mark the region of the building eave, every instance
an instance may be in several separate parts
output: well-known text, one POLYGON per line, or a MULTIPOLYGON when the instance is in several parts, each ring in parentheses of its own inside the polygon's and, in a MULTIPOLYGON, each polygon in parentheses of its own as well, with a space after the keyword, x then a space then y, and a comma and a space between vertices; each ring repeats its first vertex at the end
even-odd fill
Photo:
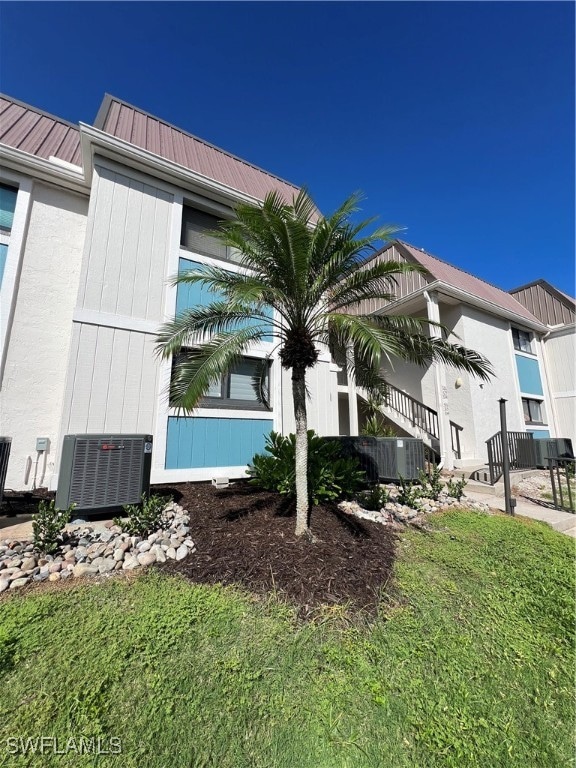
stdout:
POLYGON ((84 123, 80 123, 80 138, 83 163, 88 181, 91 183, 95 156, 97 154, 147 174, 151 174, 174 186, 193 188, 202 194, 208 195, 229 206, 241 202, 256 204, 260 202, 258 198, 251 196, 184 167, 84 123))
POLYGON ((501 307, 493 303, 436 279, 426 286, 374 313, 375 314, 385 314, 390 311, 395 312, 412 303, 414 299, 423 296, 424 292, 436 291, 440 294, 456 299, 462 303, 481 309, 488 313, 511 321, 518 325, 523 326, 542 334, 547 333, 549 329, 546 325, 501 307))
POLYGON ((89 194, 89 184, 81 167, 70 164, 55 158, 47 160, 11 147, 5 144, 0 144, 0 159, 4 167, 31 177, 36 180, 41 180, 84 194, 89 194))

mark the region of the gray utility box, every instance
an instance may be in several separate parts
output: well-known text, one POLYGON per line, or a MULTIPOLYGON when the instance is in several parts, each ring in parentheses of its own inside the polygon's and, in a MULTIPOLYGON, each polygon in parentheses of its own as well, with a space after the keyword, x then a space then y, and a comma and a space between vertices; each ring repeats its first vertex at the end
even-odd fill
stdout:
POLYGON ((139 503, 143 494, 149 493, 153 439, 151 435, 117 434, 82 434, 64 436, 56 499, 56 508, 65 509, 74 503, 76 512, 96 512, 120 507, 125 504, 139 503))
POLYGON ((420 439, 414 438, 393 438, 356 436, 326 437, 326 440, 339 442, 343 456, 351 456, 357 458, 361 467, 366 473, 369 481, 374 482, 381 480, 397 481, 401 478, 408 480, 418 480, 420 471, 425 468, 424 442, 420 439))
POLYGON ((2 501, 10 453, 12 439, 9 437, 0 437, 0 502, 2 501))

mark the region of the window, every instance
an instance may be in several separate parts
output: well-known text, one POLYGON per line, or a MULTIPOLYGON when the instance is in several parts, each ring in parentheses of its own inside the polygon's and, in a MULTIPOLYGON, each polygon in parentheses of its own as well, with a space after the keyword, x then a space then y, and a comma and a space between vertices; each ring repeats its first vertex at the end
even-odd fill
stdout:
POLYGON ((183 210, 181 237, 181 246, 196 253, 230 261, 239 261, 238 257, 234 250, 223 244, 215 237, 209 234, 219 228, 219 224, 222 219, 217 216, 192 207, 184 205, 183 210))
POLYGON ((522 398, 523 411, 525 423, 538 424, 543 424, 542 401, 526 398, 522 398))
MULTIPOLYGON (((256 410, 270 410, 269 400, 270 384, 270 366, 268 360, 244 357, 224 376, 212 384, 199 406, 207 408, 222 408, 256 410), (267 367, 262 381, 260 376, 263 364, 267 367), (263 382, 261 388, 256 385, 256 377, 263 382)), ((174 377, 176 363, 186 357, 186 351, 183 351, 179 357, 173 359, 172 373, 174 377)))
POLYGON ((17 195, 17 189, 13 187, 4 184, 0 184, 0 232, 7 233, 11 231, 17 195))
POLYGON ((516 350, 528 353, 533 354, 532 343, 532 334, 528 332, 516 328, 512 328, 512 332, 514 347, 516 350))

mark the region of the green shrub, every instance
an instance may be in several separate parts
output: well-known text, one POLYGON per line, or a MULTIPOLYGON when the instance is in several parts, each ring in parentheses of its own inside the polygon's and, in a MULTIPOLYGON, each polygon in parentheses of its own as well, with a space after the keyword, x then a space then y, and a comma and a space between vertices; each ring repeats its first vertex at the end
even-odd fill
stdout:
POLYGON ((126 515, 127 519, 115 518, 114 523, 120 527, 126 533, 137 536, 146 536, 165 526, 168 522, 165 515, 165 510, 168 503, 172 501, 171 497, 164 497, 156 495, 147 496, 143 494, 141 504, 135 505, 124 505, 123 509, 126 515))
POLYGON ((362 494, 359 498, 359 503, 364 509, 372 511, 380 511, 389 500, 389 494, 386 488, 376 483, 367 494, 362 494))
POLYGON ((422 491, 421 496, 434 500, 438 500, 440 494, 444 488, 444 484, 440 480, 440 475, 441 469, 435 465, 431 472, 427 475, 424 471, 420 471, 419 476, 420 482, 422 486, 422 491))
POLYGON ((400 492, 397 498, 397 502, 403 505, 408 506, 414 509, 417 509, 419 505, 419 500, 426 495, 423 487, 411 481, 406 481, 401 475, 399 479, 400 485, 400 492))
POLYGON ((43 500, 39 504, 38 511, 34 516, 32 524, 34 547, 37 551, 47 554, 54 554, 62 543, 62 534, 66 525, 70 520, 74 505, 65 510, 56 509, 54 499, 48 502, 43 500))
POLYGON ((380 415, 376 413, 369 416, 361 430, 361 434, 364 436, 379 437, 397 437, 396 431, 394 429, 391 425, 385 423, 380 415))
MULTIPOLYGON (((350 496, 359 489, 365 480, 365 473, 359 469, 359 465, 356 459, 342 457, 340 446, 335 442, 325 440, 309 429, 308 434, 308 489, 310 501, 314 505, 350 496)), ((296 496, 295 469, 295 434, 283 436, 273 431, 266 439, 265 451, 270 455, 260 454, 255 455, 247 471, 251 478, 250 482, 266 490, 273 491, 292 497, 296 496)))
POLYGON ((454 481, 452 477, 447 483, 447 491, 450 496, 457 499, 459 501, 463 495, 463 491, 467 484, 467 482, 463 474, 461 480, 454 481))

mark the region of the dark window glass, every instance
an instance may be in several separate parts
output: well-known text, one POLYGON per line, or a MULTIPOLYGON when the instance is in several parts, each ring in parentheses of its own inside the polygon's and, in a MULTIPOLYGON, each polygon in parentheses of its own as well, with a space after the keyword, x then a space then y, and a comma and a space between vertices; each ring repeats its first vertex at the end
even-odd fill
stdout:
POLYGON ((17 189, 5 184, 0 184, 0 232, 10 232, 12 227, 17 194, 17 189))
POLYGON ((180 246, 199 254, 230 261, 240 261, 236 251, 221 243, 212 233, 219 228, 219 224, 222 219, 214 215, 189 206, 184 205, 183 211, 180 246))
POLYGON ((521 330, 516 328, 512 328, 512 331, 514 347, 516 350, 532 354, 533 353, 532 346, 532 334, 521 330))
POLYGON ((540 401, 526 398, 522 398, 523 411, 525 423, 544 424, 542 412, 542 402, 540 401))
MULTIPOLYGON (((269 382, 270 378, 269 363, 258 359, 245 357, 240 360, 225 376, 214 382, 200 403, 198 407, 207 407, 239 409, 270 410, 269 382), (255 378, 259 373, 262 365, 266 365, 267 369, 262 384, 262 391, 259 390, 255 383, 255 378)), ((174 375, 176 363, 185 358, 187 352, 183 351, 178 357, 173 359, 172 375, 174 375)))

